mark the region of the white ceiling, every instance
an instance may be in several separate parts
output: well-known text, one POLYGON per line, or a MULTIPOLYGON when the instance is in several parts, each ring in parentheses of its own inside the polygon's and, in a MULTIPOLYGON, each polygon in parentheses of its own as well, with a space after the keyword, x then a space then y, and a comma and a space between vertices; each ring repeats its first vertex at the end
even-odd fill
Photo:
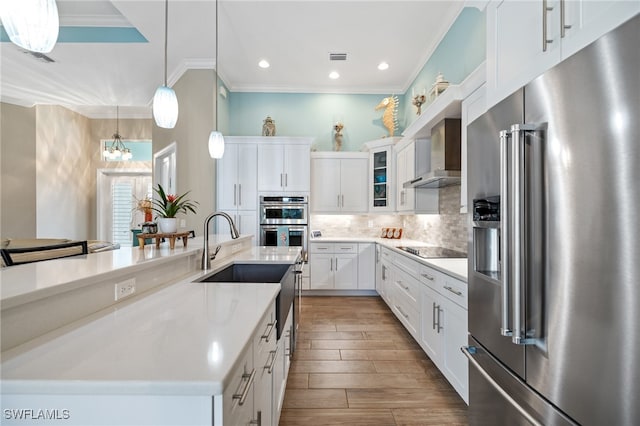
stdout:
MULTIPOLYGON (((404 93, 464 5, 462 1, 415 0, 411 1, 305 0, 271 1, 219 0, 220 22, 219 53, 220 74, 231 91, 327 93, 404 93), (347 53, 347 61, 329 62, 329 53, 347 53), (271 68, 261 69, 256 65, 261 58, 271 62, 271 68), (378 71, 377 64, 384 60, 391 66, 385 71, 378 71), (336 80, 328 79, 331 70, 339 71, 341 77, 336 80)), ((118 103, 122 117, 151 117, 151 100, 156 87, 163 83, 164 0, 58 0, 61 26, 133 26, 147 39, 149 43, 58 43, 49 55, 55 63, 43 63, 10 43, 2 43, 0 50, 1 57, 0 92, 3 101, 28 106, 35 104, 61 104, 90 117, 113 117, 118 103)), ((188 68, 212 69, 215 62, 215 0, 169 0, 168 80, 170 86, 188 68)))

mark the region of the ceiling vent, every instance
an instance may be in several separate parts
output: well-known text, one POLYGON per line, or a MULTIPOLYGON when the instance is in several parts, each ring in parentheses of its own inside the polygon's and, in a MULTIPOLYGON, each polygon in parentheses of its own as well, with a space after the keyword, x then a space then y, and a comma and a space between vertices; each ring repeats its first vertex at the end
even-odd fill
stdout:
POLYGON ((345 53, 329 53, 329 60, 332 61, 345 61, 347 58, 347 54, 345 53))
POLYGON ((48 56, 44 54, 39 52, 27 51, 26 50, 22 52, 28 54, 29 54, 38 60, 45 63, 53 63, 56 61, 55 60, 48 56))

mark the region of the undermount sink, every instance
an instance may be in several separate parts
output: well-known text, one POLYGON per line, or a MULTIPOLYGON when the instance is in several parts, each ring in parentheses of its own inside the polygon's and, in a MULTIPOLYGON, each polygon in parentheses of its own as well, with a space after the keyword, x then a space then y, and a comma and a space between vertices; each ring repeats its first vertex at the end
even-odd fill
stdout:
POLYGON ((280 283, 281 287, 280 291, 276 298, 276 321, 277 338, 280 339, 288 313, 294 302, 297 280, 295 270, 295 265, 289 264, 285 264, 263 263, 264 264, 233 264, 219 271, 206 275, 195 282, 203 282, 238 283, 280 283))
POLYGON ((285 264, 233 264, 221 270, 208 275, 198 280, 198 282, 227 282, 250 283, 280 283, 283 277, 291 265, 285 264))

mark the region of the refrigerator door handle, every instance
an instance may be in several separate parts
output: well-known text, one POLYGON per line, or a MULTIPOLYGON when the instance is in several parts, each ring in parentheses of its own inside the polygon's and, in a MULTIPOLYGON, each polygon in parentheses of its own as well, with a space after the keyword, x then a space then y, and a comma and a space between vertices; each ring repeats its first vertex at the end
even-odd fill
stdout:
POLYGON ((508 256, 509 250, 509 236, 511 232, 511 226, 509 214, 511 210, 509 204, 511 200, 509 189, 509 170, 510 158, 509 154, 510 132, 503 129, 500 133, 500 187, 501 201, 500 205, 501 231, 500 247, 501 259, 500 267, 501 281, 501 327, 500 332, 502 336, 510 337, 512 332, 509 315, 510 309, 510 290, 509 286, 510 260, 508 256))
POLYGON ((513 272, 512 301, 513 312, 512 323, 512 343, 519 345, 535 344, 535 340, 526 338, 526 332, 523 328, 523 287, 526 281, 524 276, 526 272, 523 267, 525 261, 523 253, 525 241, 523 237, 525 204, 524 205, 525 183, 524 171, 525 163, 524 147, 525 141, 524 132, 536 130, 535 126, 523 124, 514 124, 511 128, 511 137, 512 141, 510 162, 511 166, 510 198, 511 224, 511 233, 510 237, 512 243, 511 250, 513 262, 510 266, 513 272))
POLYGON ((499 385, 487 371, 483 369, 476 359, 472 355, 476 353, 476 348, 473 346, 465 346, 460 349, 467 358, 472 366, 481 374, 494 389, 528 421, 535 426, 544 426, 539 422, 523 407, 506 391, 499 385))

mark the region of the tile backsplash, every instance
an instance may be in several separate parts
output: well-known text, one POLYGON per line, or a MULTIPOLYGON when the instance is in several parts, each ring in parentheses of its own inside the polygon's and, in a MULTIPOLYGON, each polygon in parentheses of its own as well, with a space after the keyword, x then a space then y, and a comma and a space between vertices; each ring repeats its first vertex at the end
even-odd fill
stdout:
POLYGON ((403 238, 418 240, 430 245, 436 245, 467 253, 468 215, 459 213, 460 205, 460 186, 451 186, 440 189, 440 214, 418 215, 382 214, 358 215, 318 215, 312 214, 310 218, 310 230, 322 230, 323 236, 334 237, 379 237, 383 227, 403 227, 403 238))

